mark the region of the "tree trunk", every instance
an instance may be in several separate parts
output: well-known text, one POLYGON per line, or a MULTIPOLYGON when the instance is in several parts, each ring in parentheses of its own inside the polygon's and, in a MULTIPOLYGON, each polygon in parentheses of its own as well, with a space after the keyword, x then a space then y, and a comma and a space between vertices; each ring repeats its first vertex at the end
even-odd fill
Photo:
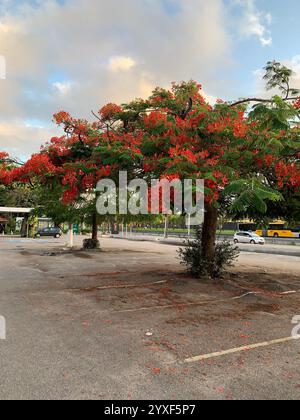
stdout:
POLYGON ((21 230, 20 235, 21 233, 21 237, 26 238, 28 235, 28 223, 29 215, 25 215, 25 216, 22 222, 21 230))
POLYGON ((99 249, 100 247, 100 243, 98 239, 98 215, 96 211, 93 213, 92 220, 92 238, 90 239, 85 239, 83 242, 83 249, 86 250, 92 250, 99 249))
POLYGON ((213 273, 215 254, 216 242, 218 219, 218 212, 216 208, 212 204, 206 203, 205 208, 205 212, 203 228, 202 235, 202 255, 208 263, 208 274, 212 275, 213 273))
POLYGON ((94 241, 98 241, 98 216, 96 210, 93 214, 92 225, 92 238, 94 241))

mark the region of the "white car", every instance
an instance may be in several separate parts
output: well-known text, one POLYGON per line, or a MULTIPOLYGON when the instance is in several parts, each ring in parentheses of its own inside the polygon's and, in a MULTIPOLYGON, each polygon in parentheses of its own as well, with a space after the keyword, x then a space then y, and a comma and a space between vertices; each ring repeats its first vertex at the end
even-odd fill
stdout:
POLYGON ((263 245, 265 244, 265 239, 253 232, 239 232, 235 234, 234 238, 234 242, 235 244, 242 243, 252 244, 263 245))

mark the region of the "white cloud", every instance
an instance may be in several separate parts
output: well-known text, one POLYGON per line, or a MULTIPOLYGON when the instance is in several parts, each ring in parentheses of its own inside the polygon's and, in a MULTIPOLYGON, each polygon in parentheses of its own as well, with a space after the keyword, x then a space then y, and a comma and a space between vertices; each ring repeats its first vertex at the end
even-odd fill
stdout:
POLYGON ((71 91, 73 83, 69 82, 55 82, 54 84, 53 82, 53 87, 57 90, 59 94, 64 95, 66 95, 71 91))
POLYGON ((291 59, 290 60, 286 60, 284 64, 288 67, 292 69, 294 71, 294 75, 292 79, 292 83, 293 87, 300 89, 300 55, 296 55, 291 59))
POLYGON ((238 5, 243 8, 243 14, 242 19, 240 23, 240 31, 241 35, 247 38, 254 37, 258 39, 263 47, 272 45, 273 40, 272 38, 272 34, 269 28, 272 23, 273 19, 271 13, 261 11, 257 8, 256 4, 256 0, 234 0, 233 3, 238 5))
POLYGON ((202 92, 203 97, 204 97, 209 104, 214 105, 215 105, 218 99, 217 97, 210 95, 205 92, 202 92))
POLYGON ((5 80, 6 78, 6 60, 4 56, 0 55, 0 80, 5 80))
POLYGON ((120 56, 118 57, 112 57, 109 62, 109 70, 113 72, 125 71, 129 71, 130 70, 134 67, 136 66, 136 62, 132 59, 133 58, 120 56))
MULTIPOLYGON (((289 68, 293 70, 293 75, 290 81, 291 88, 300 89, 300 55, 297 55, 288 59, 282 60, 282 64, 289 68)), ((263 79, 264 74, 264 70, 257 70, 253 72, 254 82, 254 91, 256 95, 263 97, 270 97, 270 96, 270 92, 267 92, 265 82, 263 79)), ((280 93, 275 91, 271 93, 280 93)))
POLYGON ((53 0, 34 2, 39 5, 31 8, 28 1, 21 1, 19 9, 11 8, 12 2, 0 0, 2 8, 0 31, 0 52, 7 60, 7 79, 0 82, 0 117, 11 129, 11 134, 0 135, 0 149, 19 151, 22 155, 38 150, 39 144, 47 139, 50 130, 34 131, 20 121, 39 120, 47 127, 54 113, 63 109, 78 117, 91 119, 91 109, 96 111, 106 102, 122 103, 136 97, 147 97, 155 86, 167 86, 173 81, 196 79, 203 85, 206 91, 214 95, 228 97, 232 88, 222 81, 216 81, 215 72, 228 69, 232 65, 231 52, 231 42, 226 19, 226 9, 223 0, 172 0, 178 13, 167 14, 163 0, 100 0, 93 2, 82 0, 66 0, 62 5, 53 0), (58 79, 52 76, 57 73, 63 74, 58 79), (12 135, 14 123, 16 127, 16 136, 12 135), (11 7, 5 9, 5 3, 11 7))
POLYGON ((283 60, 282 63, 287 67, 293 70, 293 74, 294 73, 290 81, 290 87, 293 88, 300 90, 300 55, 297 55, 289 59, 283 60))
POLYGON ((59 135, 58 129, 54 126, 39 126, 38 124, 34 124, 17 120, 12 120, 14 121, 6 122, 0 121, 0 150, 8 150, 14 157, 27 157, 30 152, 38 152, 41 144, 44 143, 54 136, 59 135))

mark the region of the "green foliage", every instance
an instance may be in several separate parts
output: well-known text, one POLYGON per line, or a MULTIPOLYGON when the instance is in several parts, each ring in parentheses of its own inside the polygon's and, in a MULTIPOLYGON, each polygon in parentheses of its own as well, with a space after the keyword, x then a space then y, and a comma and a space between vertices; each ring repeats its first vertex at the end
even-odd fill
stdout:
POLYGON ((288 130, 292 121, 299 117, 299 111, 290 106, 291 105, 278 96, 273 97, 274 102, 268 105, 266 104, 258 104, 254 105, 253 110, 249 114, 249 118, 257 123, 260 128, 261 129, 288 130))
POLYGON ((38 205, 35 206, 34 215, 41 217, 45 216, 51 218, 56 226, 59 226, 66 222, 71 223, 80 223, 84 212, 83 208, 81 211, 79 204, 65 206, 61 201, 62 187, 58 185, 50 185, 46 186, 42 185, 40 186, 36 186, 36 190, 38 197, 38 205))
POLYGON ((0 185, 0 206, 7 207, 35 207, 38 201, 37 193, 35 189, 28 185, 17 184, 13 184, 9 186, 0 185))
POLYGON ((100 244, 99 240, 93 239, 85 239, 83 242, 83 249, 86 250, 91 250, 100 249, 100 244))
POLYGON ((300 193, 295 193, 287 189, 282 192, 283 197, 283 201, 277 202, 268 202, 268 209, 266 214, 270 220, 279 219, 284 220, 291 224, 300 225, 300 193))
POLYGON ((290 80, 293 74, 293 71, 280 63, 276 61, 270 61, 265 68, 266 73, 264 79, 267 83, 267 90, 271 90, 277 87, 287 98, 290 93, 293 95, 298 95, 300 92, 298 89, 290 87, 290 80))
POLYGON ((259 179, 256 178, 252 179, 242 179, 231 182, 224 190, 225 195, 231 196, 232 203, 229 211, 234 214, 242 214, 246 215, 250 213, 252 214, 256 212, 262 214, 266 214, 268 209, 267 201, 274 202, 282 201, 283 197, 280 193, 272 189, 268 186, 259 181, 259 179))
POLYGON ((4 232, 6 233, 4 234, 10 235, 10 234, 15 232, 16 228, 16 220, 14 218, 10 218, 9 217, 8 222, 5 226, 4 232))
POLYGON ((181 260, 181 264, 186 266, 189 273, 196 278, 201 278, 209 276, 216 278, 220 278, 226 269, 234 264, 239 255, 239 249, 228 241, 224 241, 216 244, 214 262, 208 261, 203 256, 202 228, 198 226, 195 231, 196 235, 196 239, 187 241, 186 247, 179 250, 179 255, 181 260))

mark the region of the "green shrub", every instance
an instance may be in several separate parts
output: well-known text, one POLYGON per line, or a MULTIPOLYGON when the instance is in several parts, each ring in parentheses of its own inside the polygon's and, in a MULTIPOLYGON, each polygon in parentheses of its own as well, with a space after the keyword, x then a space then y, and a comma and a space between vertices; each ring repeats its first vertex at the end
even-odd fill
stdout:
POLYGON ((100 249, 100 242, 98 240, 92 239, 85 239, 83 242, 83 249, 86 250, 100 249))
MULTIPOLYGON (((180 259, 182 264, 186 266, 189 273, 196 278, 200 278, 207 277, 211 270, 211 262, 207 260, 203 257, 202 238, 202 228, 198 227, 195 231, 196 235, 196 239, 187 241, 185 248, 179 250, 180 259)), ((225 269, 233 265, 239 255, 239 251, 238 247, 232 245, 229 241, 226 240, 216 244, 215 253, 215 257, 213 263, 213 278, 219 278, 224 273, 225 269)))

